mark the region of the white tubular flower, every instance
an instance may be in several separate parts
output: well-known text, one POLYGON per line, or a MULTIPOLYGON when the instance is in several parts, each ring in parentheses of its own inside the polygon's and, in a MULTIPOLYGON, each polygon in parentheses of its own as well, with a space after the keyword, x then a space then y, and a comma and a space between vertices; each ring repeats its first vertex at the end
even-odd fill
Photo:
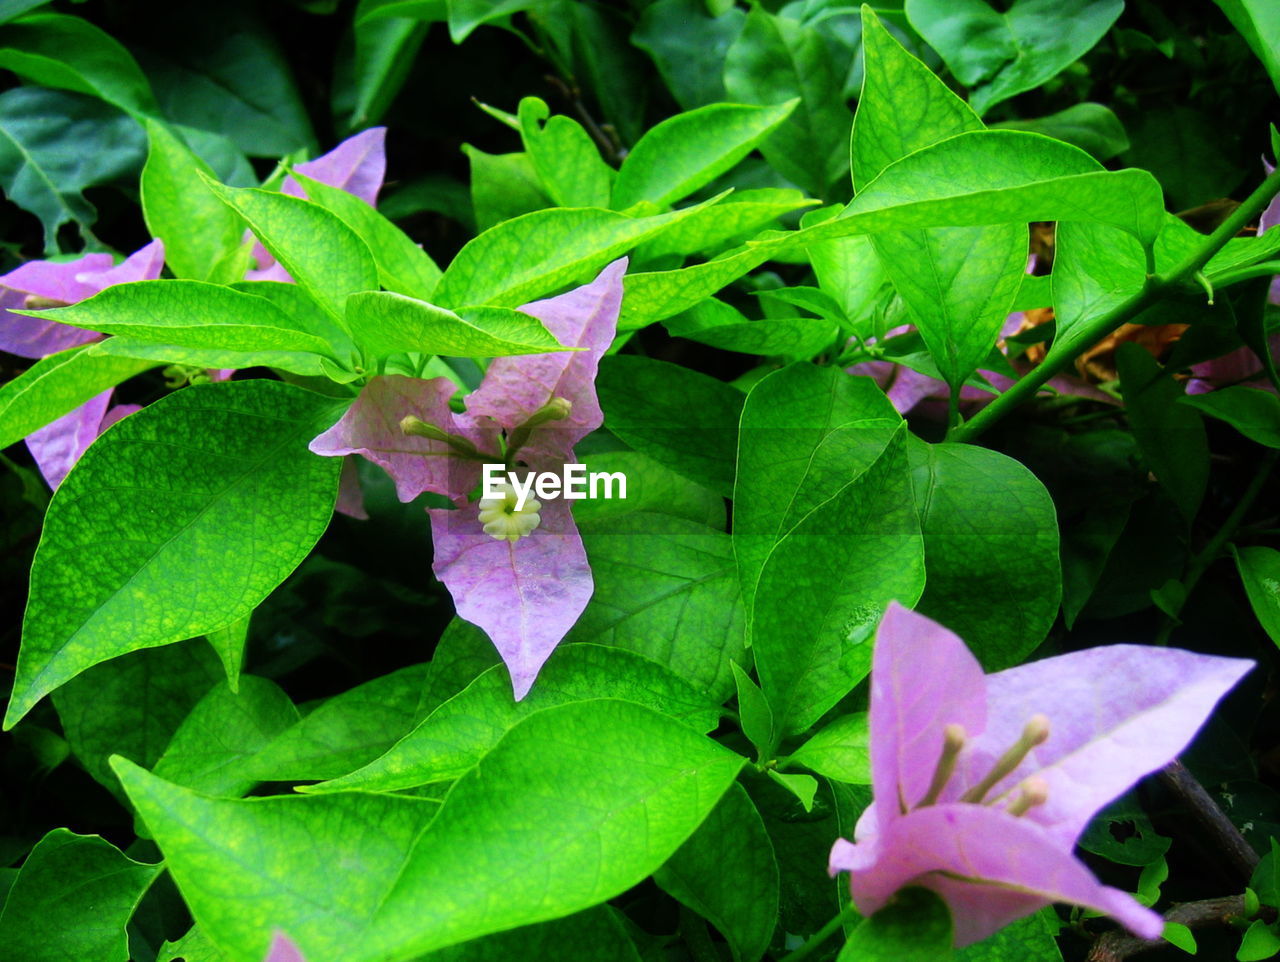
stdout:
POLYGON ((478 504, 479 510, 478 517, 485 533, 497 540, 506 540, 514 543, 533 532, 540 524, 540 502, 530 497, 521 509, 517 508, 518 497, 514 488, 507 481, 501 484, 503 497, 481 499, 478 504))

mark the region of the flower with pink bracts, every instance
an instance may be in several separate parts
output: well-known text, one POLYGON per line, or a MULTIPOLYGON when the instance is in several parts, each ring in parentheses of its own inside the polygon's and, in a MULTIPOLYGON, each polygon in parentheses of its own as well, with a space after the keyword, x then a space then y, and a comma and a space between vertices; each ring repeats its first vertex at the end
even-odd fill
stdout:
POLYGON ((520 310, 539 319, 563 346, 580 350, 494 359, 478 389, 466 398, 466 414, 454 414, 449 405, 455 387, 449 380, 386 376, 371 379, 341 421, 310 444, 314 453, 336 456, 358 453, 387 469, 403 502, 429 491, 450 498, 456 509, 430 509, 435 556, 433 570, 452 594, 459 615, 484 629, 508 666, 517 700, 527 694, 541 667, 584 609, 594 588, 584 547, 566 501, 529 502, 522 511, 513 503, 468 502, 468 496, 480 482, 484 463, 503 463, 522 471, 552 471, 574 460, 574 445, 604 422, 594 387, 598 364, 615 336, 627 260, 611 263, 593 282, 552 298, 525 305, 520 310))
POLYGON ((874 913, 900 888, 914 884, 932 889, 948 903, 954 919, 956 946, 969 945, 1052 902, 1067 902, 1107 914, 1143 938, 1159 937, 1163 919, 1124 892, 1102 885, 1073 853, 1074 844, 1095 814, 1145 775, 1167 764, 1186 746, 1222 696, 1252 667, 1252 662, 1165 648, 1125 645, 1099 647, 1034 662, 987 676, 959 637, 929 619, 893 603, 877 631, 871 680, 870 729, 874 802, 857 823, 854 842, 838 840, 830 853, 830 872, 849 872, 852 896, 860 912, 874 913))
MULTIPOLYGON (((158 278, 164 263, 164 245, 156 239, 116 266, 110 253, 91 253, 71 262, 31 261, 0 277, 0 349, 26 358, 37 359, 100 339, 103 335, 57 322, 16 314, 12 310, 53 308, 80 302, 115 284, 158 278)), ((110 406, 113 390, 108 390, 28 436, 25 441, 46 481, 55 489, 87 448, 111 424, 139 408, 135 405, 110 406)))
POLYGON ((276 932, 267 956, 262 962, 305 962, 304 956, 294 943, 282 933, 276 932))

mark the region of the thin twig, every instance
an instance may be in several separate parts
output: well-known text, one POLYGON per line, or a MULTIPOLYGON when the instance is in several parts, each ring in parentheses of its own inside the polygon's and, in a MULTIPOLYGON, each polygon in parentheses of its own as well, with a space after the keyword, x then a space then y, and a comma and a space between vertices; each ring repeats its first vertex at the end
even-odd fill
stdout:
MULTIPOLYGON (((1166 912, 1164 917, 1167 922, 1175 922, 1191 928, 1201 928, 1216 925, 1230 925, 1234 920, 1245 917, 1244 896, 1231 896, 1179 904, 1166 912)), ((1147 940, 1119 931, 1111 931, 1094 942, 1085 962, 1121 962, 1131 957, 1167 944, 1163 939, 1147 940)))
POLYGON ((1229 866, 1242 886, 1247 884, 1259 861, 1259 856, 1215 800, 1183 764, 1176 759, 1158 773, 1157 778, 1160 784, 1188 809, 1208 836, 1214 849, 1229 866))

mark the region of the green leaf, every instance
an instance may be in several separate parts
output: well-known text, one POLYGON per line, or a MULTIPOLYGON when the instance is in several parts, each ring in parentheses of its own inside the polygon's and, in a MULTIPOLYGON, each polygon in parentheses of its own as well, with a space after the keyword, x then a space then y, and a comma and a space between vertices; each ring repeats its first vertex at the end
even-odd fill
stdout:
POLYGON ((1256 962, 1274 957, 1280 950, 1280 935, 1273 924, 1270 925, 1261 918, 1252 922, 1246 931, 1236 955, 1237 962, 1256 962))
POLYGON ((1188 926, 1177 922, 1166 922, 1162 936, 1164 940, 1191 955, 1195 955, 1198 950, 1196 939, 1188 926))
POLYGON ((855 234, 927 228, 1030 222, 1039 220, 1092 221, 1120 228, 1142 243, 1153 244, 1164 225, 1163 195, 1156 179, 1142 170, 1107 171, 1080 149, 1033 133, 1009 130, 977 130, 956 135, 901 158, 868 184, 838 216, 796 232, 793 242, 806 244, 855 234))
POLYGON ((209 187, 229 207, 241 215, 264 246, 288 272, 293 279, 336 319, 342 319, 346 297, 355 292, 377 290, 379 283, 378 269, 368 247, 362 239, 337 216, 319 205, 281 193, 253 188, 230 188, 211 182, 209 187))
POLYGON ((328 343, 306 329, 268 300, 218 285, 192 280, 137 281, 109 286, 89 299, 67 307, 28 314, 94 331, 118 335, 132 348, 137 344, 160 345, 156 351, 131 354, 111 340, 90 346, 89 355, 105 353, 117 356, 185 360, 174 348, 196 352, 207 366, 234 367, 255 365, 274 366, 304 374, 320 374, 320 357, 335 354, 328 343))
POLYGON ((909 446, 916 500, 925 547, 927 583, 917 609, 949 627, 963 638, 989 672, 1019 664, 1043 641, 1056 617, 1062 591, 1056 507, 1041 481, 1022 464, 998 452, 970 445, 912 442, 909 446))
POLYGON ((670 117, 649 130, 628 154, 622 165, 612 191, 612 207, 621 210, 646 200, 663 208, 687 196, 733 167, 754 149, 791 115, 798 101, 793 99, 771 108, 736 104, 713 104, 670 117))
POLYGON ((165 942, 160 949, 156 962, 228 962, 227 958, 208 938, 203 929, 194 925, 184 936, 175 942, 165 942))
POLYGON ((333 778, 361 767, 381 755, 412 729, 422 714, 418 705, 427 685, 431 666, 423 664, 408 667, 357 686, 328 699, 262 747, 245 764, 243 773, 260 781, 301 781, 333 778))
POLYGON ((736 777, 743 760, 675 720, 628 702, 597 700, 550 708, 525 718, 471 771, 457 782, 433 820, 434 805, 421 799, 360 793, 239 800, 207 799, 157 778, 122 760, 116 762, 122 781, 155 837, 195 919, 235 962, 259 962, 274 928, 289 932, 309 962, 360 962, 413 956, 499 931, 569 915, 618 895, 657 870, 699 826, 736 777), (360 865, 359 872, 333 872, 334 865, 360 865))
POLYGON ((650 55, 665 85, 680 106, 687 110, 727 99, 723 77, 725 58, 733 42, 741 32, 747 15, 737 7, 711 12, 704 0, 658 0, 645 7, 631 36, 632 43, 650 55), (672 23, 679 23, 680 29, 672 29, 672 23))
POLYGON ((913 606, 925 585, 924 547, 913 501, 904 437, 906 427, 901 425, 881 454, 872 463, 802 517, 773 548, 761 569, 751 619, 751 638, 761 685, 770 701, 775 720, 774 745, 786 735, 805 731, 866 675, 870 667, 870 636, 886 604, 893 599, 913 606))
POLYGON ((1280 551, 1264 546, 1232 548, 1238 570, 1254 613, 1263 628, 1276 645, 1280 647, 1280 551))
POLYGON ((871 784, 870 751, 870 739, 866 712, 859 712, 839 717, 818 731, 786 759, 786 766, 800 765, 826 777, 853 784, 871 784))
POLYGON ((161 865, 146 865, 127 858, 114 846, 97 835, 77 835, 61 827, 45 835, 28 856, 10 890, 0 917, 0 955, 25 962, 64 962, 69 959, 103 962, 127 962, 130 956, 124 929, 146 890, 161 870, 161 865))
POLYGON ((251 614, 232 624, 206 633, 206 640, 223 665, 228 684, 232 692, 237 692, 248 638, 251 614))
POLYGON ((65 684, 53 694, 53 703, 72 751, 91 776, 114 793, 122 795, 121 788, 107 761, 111 755, 120 754, 149 769, 158 761, 178 727, 201 698, 220 681, 220 668, 207 646, 196 639, 173 645, 136 651, 92 667, 65 684))
POLYGON ((97 97, 127 112, 153 115, 158 108, 149 83, 128 50, 102 30, 81 18, 43 11, 29 14, 8 23, 0 31, 0 68, 12 71, 36 86, 59 88, 97 97))
POLYGON ((606 264, 700 208, 695 207, 656 216, 632 218, 622 214, 590 208, 542 210, 511 219, 484 232, 464 246, 446 270, 433 297, 440 305, 454 307, 472 303, 514 307, 554 292, 560 288, 583 281, 606 264))
POLYGON ((309 199, 337 216, 364 241, 374 260, 380 285, 390 291, 422 299, 430 297, 442 273, 427 253, 394 224, 362 199, 348 192, 301 175, 295 171, 292 175, 303 187, 309 199))
POLYGON ((487 153, 465 143, 462 149, 469 159, 470 171, 470 194, 476 230, 482 233, 510 219, 552 206, 552 201, 545 193, 529 156, 524 152, 496 155, 487 153))
POLYGON ((1280 448, 1280 397, 1267 391, 1243 386, 1231 386, 1204 394, 1183 396, 1180 401, 1193 407, 1210 416, 1226 422, 1252 441, 1270 448, 1280 448))
POLYGON ((596 384, 607 428, 629 445, 684 476, 728 497, 732 493, 737 425, 744 398, 736 389, 707 375, 671 363, 643 357, 613 355, 602 359, 596 384))
POLYGON ((904 8, 913 28, 942 56, 958 80, 971 88, 971 103, 980 115, 997 103, 1043 84, 1088 52, 1099 41, 1124 10, 1123 0, 1066 0, 1057 3, 1046 0, 1016 0, 1005 12, 998 11, 984 0, 907 0, 904 8))
POLYGON ((797 363, 765 378, 751 391, 743 408, 737 457, 738 477, 734 492, 734 547, 745 604, 750 611, 764 563, 779 541, 816 508, 873 464, 893 437, 902 419, 871 378, 852 377, 834 368, 797 363))
POLYGON ((552 116, 545 102, 535 97, 524 97, 519 104, 519 125, 525 148, 541 183, 556 206, 608 208, 614 172, 603 160, 596 145, 581 124, 563 115, 552 116))
POLYGON ((606 644, 634 651, 663 665, 720 703, 734 690, 731 662, 741 660, 745 648, 743 612, 735 576, 730 538, 724 531, 675 517, 640 512, 581 529, 596 586, 591 602, 567 637, 569 641, 606 644))
POLYGON ((228 625, 245 616, 302 561, 328 525, 336 495, 339 461, 311 454, 306 445, 337 414, 335 401, 279 382, 254 380, 193 386, 168 396, 118 423, 87 451, 60 487, 51 504, 34 566, 14 689, 4 724, 10 728, 42 697, 92 665, 137 649, 171 643, 228 625))
POLYGON ((766 754, 770 751, 773 726, 772 714, 767 700, 759 687, 737 663, 733 662, 731 666, 736 687, 739 721, 742 732, 756 749, 758 762, 763 763, 770 761, 766 754))
POLYGON ((150 367, 150 363, 127 359, 100 357, 86 353, 86 344, 50 355, 36 362, 24 372, 0 387, 0 449, 5 448, 64 415, 90 399, 150 367))
POLYGON ((740 34, 728 52, 724 68, 724 84, 730 96, 741 103, 780 104, 799 98, 799 104, 784 123, 761 145, 761 151, 774 170, 812 195, 821 197, 848 172, 847 138, 852 119, 844 100, 841 80, 833 68, 831 55, 823 36, 816 28, 773 14, 758 5, 752 9, 740 34))
POLYGON ((653 876, 657 886, 710 922, 725 936, 736 962, 757 962, 769 946, 777 920, 779 875, 772 845, 758 811, 740 785, 733 785, 698 829, 653 876))
POLYGON ((644 261, 655 260, 671 254, 717 253, 730 243, 742 243, 789 212, 818 204, 816 200, 806 198, 798 189, 763 188, 752 190, 738 190, 714 206, 703 208, 666 230, 656 239, 644 245, 637 254, 637 260, 644 261))
POLYGON ((646 455, 633 451, 611 451, 581 456, 589 474, 621 472, 626 480, 626 497, 585 499, 573 507, 574 520, 581 525, 613 520, 639 511, 670 515, 723 530, 726 516, 724 499, 708 489, 684 478, 646 455))
POLYGON ((252 675, 240 677, 239 692, 234 692, 226 685, 214 686, 194 708, 180 726, 152 771, 156 776, 199 792, 222 796, 241 796, 259 781, 247 771, 246 761, 299 719, 298 713, 288 696, 274 682, 252 675))
POLYGON ((151 234, 164 242, 166 263, 175 276, 197 280, 238 279, 233 277, 215 278, 215 270, 228 254, 239 246, 244 229, 242 220, 212 194, 201 175, 212 178, 215 173, 167 125, 148 118, 145 122, 150 148, 141 181, 141 198, 144 218, 151 234))
POLYGON ((618 327, 620 331, 634 330, 690 309, 771 258, 786 245, 792 234, 760 243, 752 243, 725 253, 707 262, 671 270, 627 274, 624 278, 624 298, 618 327))
POLYGON ((783 787, 797 799, 805 813, 812 813, 819 785, 818 779, 806 774, 785 774, 773 769, 768 769, 766 773, 767 777, 783 787))
POLYGON ((403 86, 427 32, 428 25, 408 18, 362 19, 358 13, 352 27, 352 50, 350 86, 335 85, 333 100, 334 114, 343 117, 346 131, 358 131, 378 122, 403 86))
POLYGON ((626 930, 626 917, 607 906, 600 906, 563 918, 496 933, 459 945, 436 951, 420 958, 417 962, 507 962, 514 958, 537 962, 551 962, 562 959, 589 958, 596 962, 641 962, 641 957, 626 930))
POLYGON ((1262 62, 1276 89, 1280 92, 1280 10, 1265 0, 1214 0, 1245 39, 1254 53, 1262 62))
POLYGON ((1121 122, 1111 110, 1102 104, 1088 102, 1074 105, 1051 115, 1033 119, 1005 121, 995 126, 1002 128, 1035 132, 1066 142, 1086 151, 1099 161, 1106 161, 1129 150, 1130 142, 1121 122))
POLYGON ((955 956, 952 947, 953 929, 950 911, 942 898, 930 890, 915 887, 902 890, 886 905, 859 925, 850 936, 837 958, 837 962, 945 962, 955 956))
POLYGON ((623 649, 587 644, 560 644, 540 673, 537 684, 527 697, 516 703, 511 696, 509 676, 502 665, 489 669, 460 693, 446 701, 381 756, 351 773, 305 790, 313 792, 366 791, 395 791, 435 782, 450 781, 470 770, 511 728, 534 712, 559 705, 599 698, 617 698, 640 704, 682 721, 703 733, 717 725, 719 710, 689 684, 658 663, 623 649))
POLYGON ((1120 377, 1122 393, 1133 433, 1154 476, 1177 505, 1187 526, 1193 522, 1206 491, 1209 469, 1209 452, 1203 421, 1198 412, 1179 402, 1185 395, 1183 386, 1174 380, 1141 345, 1131 342, 1120 345, 1116 353, 1116 366, 1120 377))
POLYGON ((839 331, 836 324, 826 319, 804 317, 749 320, 732 306, 709 298, 675 318, 669 319, 663 324, 671 334, 723 349, 740 353, 797 358, 810 358, 835 345, 839 331))
POLYGON ((554 352, 566 350, 536 318, 511 309, 494 307, 464 308, 460 314, 417 299, 390 292, 368 292, 350 296, 347 303, 347 326, 368 359, 383 359, 402 352, 411 352, 461 357, 492 357, 554 352))
POLYGON ((0 186, 9 200, 38 217, 43 226, 45 253, 58 253, 57 232, 64 223, 75 222, 87 240, 92 238, 87 229, 96 219, 96 209, 83 195, 86 188, 103 184, 139 170, 145 152, 142 131, 130 117, 90 97, 36 87, 20 87, 0 94, 0 186))
POLYGON ((1055 940, 1060 924, 1053 908, 1049 907, 1011 923, 980 942, 955 952, 956 962, 1062 962, 1062 955, 1055 940))

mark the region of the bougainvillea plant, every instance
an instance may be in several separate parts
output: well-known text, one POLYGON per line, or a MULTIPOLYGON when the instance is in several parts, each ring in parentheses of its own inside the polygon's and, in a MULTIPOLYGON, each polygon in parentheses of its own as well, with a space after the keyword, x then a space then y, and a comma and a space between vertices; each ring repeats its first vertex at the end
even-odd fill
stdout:
POLYGON ((1264 0, 1222 0, 1177 14, 1141 0, 827 2, 500 0, 119 4, 0 2, 0 480, 5 754, 0 809, 0 959, 27 962, 804 962, 1101 962, 1280 956, 1279 484, 1280 216, 1280 20, 1264 0))

